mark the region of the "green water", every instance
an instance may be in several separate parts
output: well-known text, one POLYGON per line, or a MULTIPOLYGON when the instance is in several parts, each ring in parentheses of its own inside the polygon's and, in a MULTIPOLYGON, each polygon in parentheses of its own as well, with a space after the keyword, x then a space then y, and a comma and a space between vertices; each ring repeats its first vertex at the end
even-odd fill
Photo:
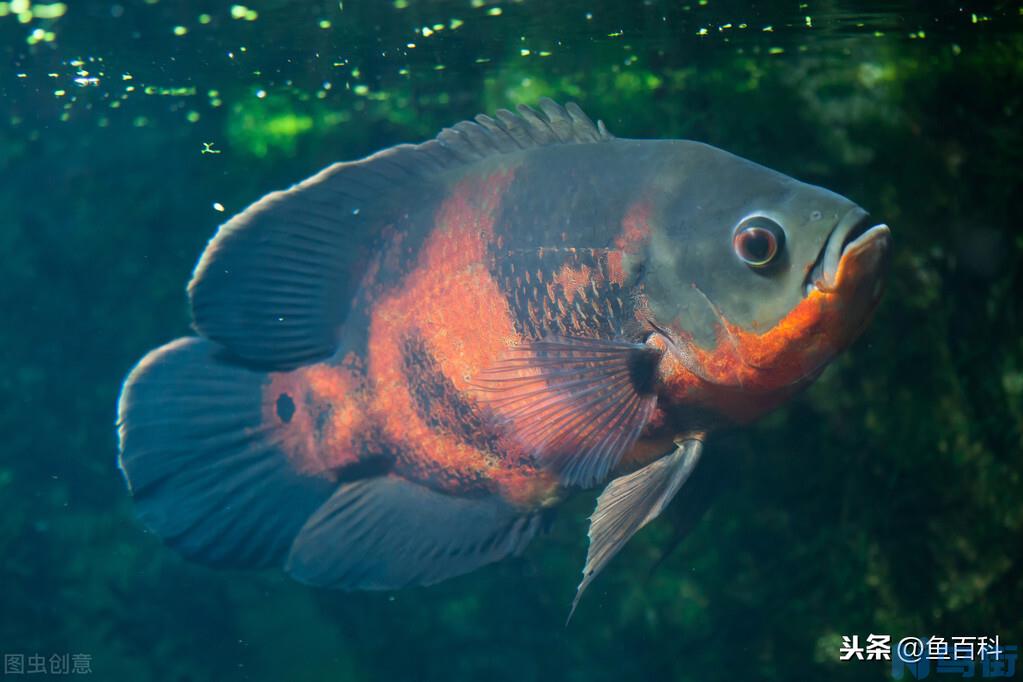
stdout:
POLYGON ((492 1, 198 2, 170 1, 34 3, 0 1, 0 320, 0 653, 18 655, 87 654, 94 680, 891 680, 888 663, 837 660, 842 635, 1000 636, 1003 644, 1023 644, 1023 285, 1023 2, 865 1, 747 2, 492 1), (282 188, 332 162, 427 138, 447 124, 546 95, 576 102, 622 137, 680 137, 701 140, 849 196, 892 226, 896 249, 888 293, 870 330, 809 391, 758 425, 713 442, 699 471, 664 517, 638 535, 591 589, 570 627, 562 626, 582 564, 592 494, 575 499, 524 556, 433 587, 392 593, 335 593, 307 589, 276 573, 225 573, 186 563, 138 525, 115 463, 114 411, 120 378, 146 350, 189 331, 184 286, 199 253, 219 223, 269 190, 282 188))

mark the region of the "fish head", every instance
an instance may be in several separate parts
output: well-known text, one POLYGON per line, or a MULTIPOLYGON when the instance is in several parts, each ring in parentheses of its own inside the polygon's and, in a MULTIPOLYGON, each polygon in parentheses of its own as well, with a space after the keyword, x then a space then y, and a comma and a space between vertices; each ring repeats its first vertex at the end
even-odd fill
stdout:
POLYGON ((665 178, 655 205, 643 276, 649 323, 671 362, 665 363, 661 382, 668 398, 682 402, 703 401, 741 422, 774 405, 765 395, 786 396, 815 378, 829 361, 861 333, 881 297, 891 246, 890 231, 855 203, 831 191, 799 181, 707 145, 681 141, 673 147, 674 161, 665 168, 665 178))

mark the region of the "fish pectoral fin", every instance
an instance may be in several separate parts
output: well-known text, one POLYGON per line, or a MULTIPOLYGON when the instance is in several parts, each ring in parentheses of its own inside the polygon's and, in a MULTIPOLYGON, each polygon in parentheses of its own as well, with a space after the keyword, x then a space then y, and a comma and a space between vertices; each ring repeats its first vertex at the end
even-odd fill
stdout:
POLYGON ((612 480, 599 497, 591 520, 588 536, 590 541, 582 580, 578 587, 569 615, 570 620, 586 588, 635 533, 663 511, 691 474, 700 458, 703 445, 701 440, 693 438, 676 442, 678 446, 674 452, 632 473, 612 480))
POLYGON ((650 417, 657 401, 650 385, 659 352, 644 345, 625 341, 570 337, 557 337, 529 343, 514 349, 503 359, 480 374, 474 382, 480 393, 481 403, 491 411, 503 432, 508 450, 526 453, 543 467, 556 473, 562 485, 590 487, 604 481, 623 456, 635 443, 650 417))
POLYGON ((419 585, 429 585, 463 574, 522 551, 543 524, 543 513, 520 510, 494 497, 473 499, 450 496, 398 477, 385 476, 342 484, 328 501, 311 516, 293 543, 285 570, 294 578, 310 585, 351 590, 387 590, 419 585))

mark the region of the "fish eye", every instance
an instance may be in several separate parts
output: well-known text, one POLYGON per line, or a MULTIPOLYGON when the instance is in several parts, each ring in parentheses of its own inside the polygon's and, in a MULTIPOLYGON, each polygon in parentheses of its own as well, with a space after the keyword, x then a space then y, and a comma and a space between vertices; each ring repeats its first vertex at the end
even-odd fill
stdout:
POLYGON ((738 257, 751 267, 756 268, 764 267, 773 261, 781 251, 784 241, 784 233, 777 223, 767 218, 757 216, 743 221, 736 230, 733 239, 733 247, 738 257))

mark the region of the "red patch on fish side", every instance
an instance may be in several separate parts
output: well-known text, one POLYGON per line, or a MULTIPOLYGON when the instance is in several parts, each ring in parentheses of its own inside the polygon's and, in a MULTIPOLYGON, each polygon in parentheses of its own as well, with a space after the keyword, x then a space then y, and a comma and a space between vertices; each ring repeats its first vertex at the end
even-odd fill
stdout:
POLYGON ((775 408, 814 376, 824 364, 840 350, 841 346, 829 331, 834 323, 833 306, 827 305, 827 295, 814 290, 772 328, 760 332, 743 330, 725 319, 715 352, 701 354, 699 360, 715 384, 740 387, 740 395, 716 394, 711 402, 715 407, 739 422, 748 422, 775 408))
POLYGON ((623 261, 623 255, 621 251, 615 250, 609 250, 607 254, 608 277, 610 281, 622 286, 625 282, 625 271, 623 261))
POLYGON ((519 467, 503 467, 495 469, 490 475, 496 485, 498 494, 505 500, 514 505, 526 508, 546 507, 560 500, 560 486, 556 475, 550 471, 523 468, 519 467))
MULTIPOLYGON (((585 288, 589 288, 594 282, 591 282, 592 273, 591 268, 586 265, 581 265, 577 268, 574 268, 569 265, 565 265, 556 272, 554 276, 554 283, 561 286, 566 299, 570 301, 585 288)), ((596 276, 600 277, 599 271, 596 276)))
POLYGON ((309 475, 327 475, 358 460, 354 445, 354 437, 363 425, 364 413, 361 400, 364 390, 364 383, 361 376, 353 366, 337 366, 324 363, 319 363, 287 372, 271 373, 263 389, 262 423, 277 431, 280 446, 298 472, 309 475))
POLYGON ((705 406, 739 423, 747 423, 775 408, 814 376, 826 357, 830 358, 837 350, 826 330, 829 320, 824 294, 814 291, 773 327, 758 333, 747 331, 723 318, 718 330, 716 346, 706 350, 683 339, 685 350, 683 357, 671 352, 665 353, 658 369, 659 380, 673 403, 705 406))
MULTIPOLYGON (((622 251, 611 249, 591 249, 559 248, 551 251, 563 254, 587 256, 595 263, 594 267, 571 259, 554 272, 551 281, 546 283, 549 300, 558 300, 553 287, 560 286, 567 300, 571 301, 577 294, 586 300, 591 293, 595 294, 609 283, 624 285, 625 277, 622 251)), ((537 282, 544 283, 544 274, 542 269, 537 272, 537 282)), ((541 248, 538 254, 542 259, 546 250, 541 248)))
POLYGON ((418 415, 403 365, 402 344, 411 334, 420 336, 442 373, 461 394, 470 393, 469 379, 495 360, 508 348, 519 341, 507 300, 487 267, 488 248, 494 237, 494 224, 503 194, 515 175, 512 170, 502 170, 485 177, 467 177, 456 185, 436 212, 433 231, 424 243, 412 272, 392 291, 382 296, 375 304, 370 325, 368 371, 374 390, 371 411, 387 436, 404 446, 399 472, 427 481, 451 492, 487 485, 490 472, 501 464, 492 456, 448 434, 437 432, 418 415))
POLYGON ((854 256, 841 259, 835 288, 825 291, 815 288, 775 325, 769 329, 748 331, 731 322, 718 312, 720 323, 715 347, 709 350, 688 343, 682 353, 665 353, 657 376, 672 402, 705 405, 739 423, 751 421, 776 407, 818 375, 828 361, 855 339, 865 326, 878 300, 875 273, 871 271, 869 256, 861 260, 854 256))
POLYGON ((622 220, 621 231, 614 241, 615 246, 618 250, 633 254, 640 252, 643 246, 650 237, 650 218, 652 214, 652 202, 645 198, 633 203, 626 212, 622 220))

